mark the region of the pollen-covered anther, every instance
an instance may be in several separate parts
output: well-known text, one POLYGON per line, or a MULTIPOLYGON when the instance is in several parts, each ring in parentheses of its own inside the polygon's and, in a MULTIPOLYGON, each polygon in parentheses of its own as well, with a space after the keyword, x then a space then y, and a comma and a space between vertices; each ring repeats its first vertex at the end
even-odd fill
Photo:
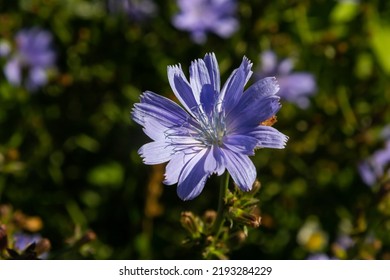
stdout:
POLYGON ((277 118, 275 115, 266 120, 260 123, 260 125, 267 126, 272 126, 277 122, 277 118))

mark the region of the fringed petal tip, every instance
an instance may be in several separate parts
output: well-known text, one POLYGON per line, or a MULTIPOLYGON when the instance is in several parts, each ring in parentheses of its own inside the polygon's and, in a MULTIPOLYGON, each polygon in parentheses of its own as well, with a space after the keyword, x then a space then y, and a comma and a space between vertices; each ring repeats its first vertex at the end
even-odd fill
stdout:
POLYGON ((286 146, 289 139, 289 137, 283 134, 282 144, 280 148, 280 149, 284 149, 286 146))
MULTIPOLYGON (((280 90, 280 85, 278 80, 275 76, 271 76, 270 78, 269 76, 270 83, 271 81, 274 86, 275 88, 275 96, 280 90)), ((269 78, 265 78, 263 79, 267 79, 269 78)))
POLYGON ((243 56, 242 64, 243 62, 244 64, 244 65, 250 69, 252 68, 253 64, 253 63, 250 59, 245 56, 243 56))
POLYGON ((208 52, 210 53, 206 53, 204 59, 205 60, 209 58, 213 59, 211 60, 216 60, 216 56, 214 52, 208 52))

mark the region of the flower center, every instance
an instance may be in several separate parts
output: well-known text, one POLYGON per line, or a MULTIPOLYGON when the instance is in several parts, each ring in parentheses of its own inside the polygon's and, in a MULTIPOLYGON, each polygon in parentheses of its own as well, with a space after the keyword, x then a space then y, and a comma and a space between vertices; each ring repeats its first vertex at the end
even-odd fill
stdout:
POLYGON ((209 146, 218 145, 216 146, 221 146, 223 142, 223 138, 226 134, 225 114, 224 110, 218 110, 218 106, 214 106, 212 110, 211 109, 209 113, 205 113, 203 109, 199 108, 197 112, 197 122, 199 125, 198 134, 199 132, 199 139, 204 145, 209 146))

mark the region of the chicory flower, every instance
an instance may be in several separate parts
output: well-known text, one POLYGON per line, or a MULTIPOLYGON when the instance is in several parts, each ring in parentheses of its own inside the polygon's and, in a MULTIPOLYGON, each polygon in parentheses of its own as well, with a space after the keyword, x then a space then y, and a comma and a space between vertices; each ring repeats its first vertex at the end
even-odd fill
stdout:
POLYGON ((227 170, 239 188, 245 191, 249 191, 256 179, 256 169, 249 156, 253 155, 256 148, 274 148, 281 149, 285 147, 287 137, 271 126, 264 125, 265 121, 275 116, 281 106, 277 94, 279 87, 274 77, 269 77, 258 81, 244 91, 244 87, 252 73, 251 69, 252 64, 245 56, 240 66, 230 76, 221 89, 219 69, 215 54, 205 54, 205 58, 193 61, 190 67, 190 77, 189 82, 184 74, 180 65, 168 66, 168 77, 170 85, 174 93, 184 108, 172 101, 148 90, 142 94, 140 102, 135 104, 132 113, 133 120, 142 126, 145 132, 153 141, 142 146, 138 151, 145 164, 158 164, 167 162, 164 184, 169 185, 178 184, 177 189, 178 196, 183 200, 191 200, 200 194, 208 177, 213 174, 222 175, 227 170))

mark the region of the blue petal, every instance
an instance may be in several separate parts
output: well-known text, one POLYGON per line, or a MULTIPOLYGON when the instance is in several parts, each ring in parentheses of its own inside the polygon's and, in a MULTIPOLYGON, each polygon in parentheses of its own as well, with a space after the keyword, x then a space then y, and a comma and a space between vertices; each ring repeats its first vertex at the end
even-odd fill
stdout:
POLYGON ((145 132, 154 140, 160 139, 164 137, 164 132, 168 129, 175 127, 181 127, 189 121, 190 117, 179 105, 164 97, 148 91, 141 96, 141 103, 136 103, 132 111, 132 119, 145 128, 145 132), (149 135, 155 135, 152 137, 149 135))
POLYGON ((224 85, 221 91, 219 98, 219 102, 223 103, 225 111, 228 113, 232 109, 233 109, 238 102, 242 96, 244 89, 244 87, 247 82, 252 74, 251 68, 252 64, 245 56, 240 66, 240 67, 233 71, 233 72, 224 85))
MULTIPOLYGON (((165 132, 168 128, 162 124, 162 123, 155 119, 149 118, 143 122, 143 129, 144 133, 154 141, 163 140, 166 138, 165 132)), ((136 118, 135 121, 137 121, 136 118)))
POLYGON ((199 101, 200 99, 200 94, 204 85, 210 85, 211 81, 209 75, 208 70, 205 63, 202 59, 199 59, 192 62, 190 68, 190 82, 193 93, 196 100, 199 101))
POLYGON ((206 114, 206 115, 210 116, 214 108, 214 106, 218 96, 216 91, 213 88, 211 84, 209 84, 203 86, 200 95, 200 102, 204 111, 206 114))
POLYGON ((279 97, 277 96, 259 96, 257 99, 253 98, 252 103, 246 104, 241 103, 226 117, 227 129, 228 134, 246 134, 242 131, 246 131, 250 128, 256 128, 260 123, 266 120, 275 115, 280 108, 279 97))
POLYGON ((174 155, 169 162, 166 167, 164 184, 168 185, 172 185, 178 182, 178 180, 179 176, 187 162, 194 157, 194 154, 190 154, 182 152, 179 152, 174 155))
POLYGON ((221 149, 223 153, 225 160, 225 164, 228 171, 234 181, 242 191, 247 191, 251 190, 253 184, 256 178, 256 171, 255 167, 247 155, 239 154, 226 149, 221 149))
POLYGON ((155 93, 148 91, 146 91, 141 97, 141 101, 142 103, 146 103, 156 107, 155 109, 157 114, 158 115, 164 118, 164 114, 167 119, 171 119, 173 123, 176 120, 186 121, 189 117, 187 113, 177 104, 169 99, 155 93), (158 111, 159 109, 164 110, 162 111, 158 111))
POLYGON ((264 96, 275 95, 279 90, 279 86, 276 78, 274 77, 266 77, 256 82, 252 85, 245 91, 243 96, 239 103, 242 104, 248 104, 252 102, 252 99, 256 99, 260 97, 260 96, 264 96))
POLYGON ((230 150, 236 153, 239 153, 247 155, 254 155, 254 150, 258 142, 259 141, 255 138, 250 136, 242 135, 228 135, 223 138, 223 144, 230 150))
POLYGON ((204 112, 208 115, 214 107, 217 95, 217 91, 215 90, 210 77, 209 70, 206 65, 204 60, 199 59, 192 62, 190 68, 190 79, 191 87, 193 91, 195 98, 198 103, 202 105, 204 112))
POLYGON ((225 170, 224 159, 221 152, 219 147, 215 146, 211 146, 208 150, 207 155, 205 162, 205 171, 209 173, 209 174, 216 173, 219 175, 223 174, 225 170))
POLYGON ((275 95, 279 89, 278 83, 274 77, 268 77, 270 78, 265 78, 257 82, 246 90, 236 106, 227 116, 226 119, 229 131, 239 133, 238 131, 243 128, 246 129, 249 127, 255 127, 260 123, 275 115, 280 108, 279 97, 275 95))
POLYGON ((216 57, 214 53, 209 53, 211 54, 206 54, 204 58, 205 63, 208 70, 211 83, 212 84, 215 91, 218 92, 220 91, 220 75, 218 63, 216 57))
POLYGON ((258 126, 256 129, 249 133, 247 133, 254 137, 258 140, 258 147, 263 148, 268 148, 283 149, 285 146, 288 139, 288 137, 274 128, 269 126, 258 126))
POLYGON ((168 66, 168 77, 170 85, 175 95, 188 112, 192 114, 192 110, 198 108, 198 103, 195 98, 190 85, 187 80, 179 64, 175 66, 168 66))
POLYGON ((183 200, 189 200, 193 199, 199 195, 203 189, 209 173, 205 171, 205 161, 207 157, 207 149, 205 149, 195 155, 192 159, 188 161, 181 172, 179 176, 177 191, 178 196, 183 200))
POLYGON ((168 161, 172 158, 173 152, 173 146, 168 143, 164 141, 155 141, 143 145, 138 151, 138 152, 143 159, 143 163, 151 165, 163 163, 168 161))

